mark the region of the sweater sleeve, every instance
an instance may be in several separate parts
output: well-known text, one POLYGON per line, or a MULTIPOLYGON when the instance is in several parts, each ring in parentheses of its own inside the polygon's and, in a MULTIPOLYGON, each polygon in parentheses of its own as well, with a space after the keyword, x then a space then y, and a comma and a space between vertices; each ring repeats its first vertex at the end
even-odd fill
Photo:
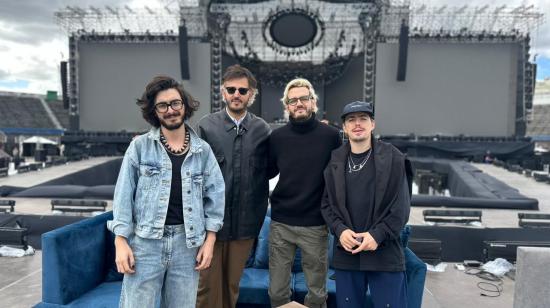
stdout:
POLYGON ((273 134, 269 136, 268 143, 268 157, 267 174, 269 179, 271 179, 275 177, 279 172, 277 164, 276 149, 275 144, 274 146, 273 134))

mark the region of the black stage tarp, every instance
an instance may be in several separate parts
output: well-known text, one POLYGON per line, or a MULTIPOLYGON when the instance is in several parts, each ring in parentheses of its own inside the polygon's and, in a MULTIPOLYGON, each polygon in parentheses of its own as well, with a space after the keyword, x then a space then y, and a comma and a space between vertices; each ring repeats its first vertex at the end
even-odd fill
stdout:
POLYGON ((502 160, 513 159, 524 157, 533 157, 535 143, 531 141, 463 141, 443 141, 439 140, 435 141, 423 140, 401 140, 398 138, 384 138, 384 140, 391 143, 409 156, 420 157, 449 158, 470 158, 483 157, 489 150, 492 155, 502 160))
POLYGON ((434 239, 442 241, 442 260, 446 262, 461 262, 465 260, 483 260, 483 241, 514 241, 537 242, 548 242, 550 238, 550 228, 483 228, 452 226, 432 226, 412 225, 410 239, 434 239))
POLYGON ((36 249, 41 249, 41 236, 42 234, 61 227, 81 220, 87 218, 82 216, 51 215, 26 215, 4 214, 0 214, 0 227, 20 227, 27 228, 27 239, 29 245, 36 249))
MULTIPOLYGON (((412 157, 411 160, 415 169, 421 169, 430 170, 447 175, 447 183, 452 197, 420 195, 413 195, 412 206, 437 207, 487 208, 534 210, 538 209, 538 201, 521 195, 517 190, 483 172, 469 163, 458 160, 454 160, 412 157)), ((82 198, 91 199, 101 199, 112 200, 115 186, 122 159, 117 159, 62 177, 58 178, 30 188, 7 186, 0 187, 0 195, 6 197, 65 198, 78 199, 82 198)))
POLYGON ((115 185, 122 162, 122 157, 117 159, 111 160, 96 166, 83 170, 58 178, 49 181, 36 186, 70 185, 92 186, 105 185, 115 185))
POLYGON ((456 160, 410 157, 414 170, 430 170, 441 174, 445 174, 447 178, 447 187, 452 197, 421 195, 413 195, 412 206, 432 206, 455 207, 478 208, 496 208, 509 209, 538 210, 538 200, 521 195, 518 190, 491 176, 483 172, 468 162, 456 160))
POLYGON ((116 182, 122 161, 122 158, 118 158, 96 166, 54 179, 44 183, 28 188, 9 186, 4 186, 0 187, 0 196, 5 197, 54 198, 66 198, 77 199, 81 198, 92 199, 112 199, 116 182))

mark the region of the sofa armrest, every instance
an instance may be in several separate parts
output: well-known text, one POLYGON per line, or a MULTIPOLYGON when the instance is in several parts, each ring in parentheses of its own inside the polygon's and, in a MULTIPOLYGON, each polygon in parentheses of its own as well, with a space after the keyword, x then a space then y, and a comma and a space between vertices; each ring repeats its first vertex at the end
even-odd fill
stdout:
POLYGON ((42 302, 63 305, 67 304, 94 288, 104 280, 107 269, 106 251, 108 246, 109 232, 106 227, 106 221, 112 219, 112 211, 42 234, 42 302))
POLYGON ((407 290, 408 306, 410 308, 419 308, 421 307, 424 288, 427 268, 426 264, 419 259, 414 253, 414 252, 407 247, 404 250, 406 265, 407 290))

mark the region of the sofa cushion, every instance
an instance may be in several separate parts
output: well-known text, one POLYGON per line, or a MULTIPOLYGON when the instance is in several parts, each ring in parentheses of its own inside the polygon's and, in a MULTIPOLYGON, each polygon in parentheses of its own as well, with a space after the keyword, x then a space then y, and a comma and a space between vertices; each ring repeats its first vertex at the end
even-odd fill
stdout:
POLYGON ((111 213, 106 213, 42 234, 42 301, 54 304, 67 304, 78 298, 104 281, 107 270, 105 260, 106 243, 109 232, 105 225, 107 220, 112 218, 111 213))
POLYGON ((269 273, 267 269, 249 268, 245 268, 241 277, 239 295, 238 302, 241 303, 256 304, 269 305, 270 301, 268 293, 269 281, 269 273))
MULTIPOLYGON (((271 219, 270 217, 266 216, 259 234, 256 248, 255 249, 255 255, 254 259, 253 268, 265 269, 269 269, 269 234, 271 219)), ((301 254, 300 249, 297 249, 294 261, 292 268, 292 272, 297 272, 301 271, 301 254)))
POLYGON ((405 259, 406 261, 407 290, 408 308, 421 308, 423 294, 427 268, 426 264, 421 260, 407 247, 404 250, 405 259))
POLYGON ((121 290, 122 282, 105 282, 85 294, 72 302, 67 307, 92 308, 104 308, 117 307, 119 303, 120 299, 121 290))
MULTIPOLYGON (((294 275, 294 284, 293 300, 294 300, 300 303, 303 303, 306 295, 308 291, 304 273, 300 272, 294 275)), ((329 269, 326 282, 327 290, 329 297, 327 301, 327 307, 332 308, 336 308, 336 299, 335 301, 336 287, 335 280, 333 279, 334 275, 334 269, 329 269)))
POLYGON ((408 246, 408 241, 410 236, 411 230, 411 229, 410 225, 406 225, 402 230, 400 235, 400 239, 402 244, 403 249, 404 248, 408 246))

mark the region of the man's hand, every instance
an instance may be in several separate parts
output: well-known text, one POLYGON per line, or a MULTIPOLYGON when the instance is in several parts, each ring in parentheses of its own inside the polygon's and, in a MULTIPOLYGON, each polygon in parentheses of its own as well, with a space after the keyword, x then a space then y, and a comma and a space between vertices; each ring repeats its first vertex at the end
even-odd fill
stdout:
POLYGON ((346 251, 351 252, 352 252, 354 247, 361 245, 361 242, 357 241, 357 239, 358 235, 350 229, 345 229, 341 234, 339 239, 342 246, 346 251))
POLYGON ((197 263, 195 270, 200 271, 209 268, 213 255, 214 246, 216 239, 216 233, 211 231, 207 231, 207 235, 205 241, 198 251, 196 259, 197 263))
POLYGON ((377 249, 378 245, 378 244, 370 234, 369 232, 366 232, 362 233, 358 233, 355 239, 362 238, 362 241, 359 246, 352 251, 351 250, 352 254, 356 254, 362 251, 373 251, 377 249))
POLYGON ((121 236, 116 236, 115 239, 116 256, 115 261, 117 268, 117 272, 124 274, 131 274, 135 273, 134 266, 135 266, 135 262, 132 250, 128 244, 126 238, 121 236))

